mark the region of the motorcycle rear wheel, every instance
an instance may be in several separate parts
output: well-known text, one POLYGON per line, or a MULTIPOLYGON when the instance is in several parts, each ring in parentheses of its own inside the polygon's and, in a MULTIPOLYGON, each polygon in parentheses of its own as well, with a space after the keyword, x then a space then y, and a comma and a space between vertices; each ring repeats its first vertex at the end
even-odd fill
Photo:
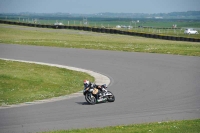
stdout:
POLYGON ((86 93, 85 98, 85 99, 88 103, 93 105, 96 104, 97 101, 95 97, 90 93, 86 93))

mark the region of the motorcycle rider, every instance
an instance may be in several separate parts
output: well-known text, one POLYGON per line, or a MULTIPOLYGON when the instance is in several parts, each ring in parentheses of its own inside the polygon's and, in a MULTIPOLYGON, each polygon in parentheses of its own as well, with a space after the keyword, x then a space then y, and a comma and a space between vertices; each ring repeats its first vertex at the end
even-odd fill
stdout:
POLYGON ((108 92, 107 91, 103 85, 97 85, 93 83, 89 82, 91 81, 85 80, 84 81, 84 87, 85 89, 89 87, 90 88, 96 88, 101 91, 98 91, 98 92, 95 96, 97 100, 100 98, 102 98, 102 95, 101 93, 102 91, 105 96, 105 93, 103 92, 108 92))

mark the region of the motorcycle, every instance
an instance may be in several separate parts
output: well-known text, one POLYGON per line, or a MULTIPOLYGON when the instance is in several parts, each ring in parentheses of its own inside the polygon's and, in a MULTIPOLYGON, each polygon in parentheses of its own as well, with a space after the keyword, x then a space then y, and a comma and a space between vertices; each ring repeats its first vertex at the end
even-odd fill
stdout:
MULTIPOLYGON (((103 92, 96 88, 94 84, 94 87, 92 87, 84 88, 83 93, 84 97, 85 95, 85 100, 88 101, 86 102, 93 105, 97 103, 104 102, 113 102, 115 101, 115 97, 113 93, 111 91, 103 92)), ((106 84, 105 84, 100 87, 107 88, 106 84)))

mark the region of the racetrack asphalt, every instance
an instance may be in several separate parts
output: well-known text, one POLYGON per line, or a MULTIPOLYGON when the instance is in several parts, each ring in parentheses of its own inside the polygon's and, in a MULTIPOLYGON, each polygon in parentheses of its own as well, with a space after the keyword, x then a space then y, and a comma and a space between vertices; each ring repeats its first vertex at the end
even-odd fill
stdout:
POLYGON ((86 104, 84 96, 76 97, 64 100, 26 106, 12 108, 0 109, 0 132, 2 133, 17 132, 15 133, 49 131, 63 129, 69 129, 112 126, 116 125, 164 121, 190 119, 196 119, 200 118, 200 58, 198 57, 173 55, 125 52, 120 52, 97 50, 76 49, 64 48, 59 48, 36 46, 15 45, 7 44, 0 44, 0 58, 40 62, 69 66, 89 70, 108 76, 111 82, 108 89, 115 94, 116 100, 114 103, 105 103, 93 105, 86 104))

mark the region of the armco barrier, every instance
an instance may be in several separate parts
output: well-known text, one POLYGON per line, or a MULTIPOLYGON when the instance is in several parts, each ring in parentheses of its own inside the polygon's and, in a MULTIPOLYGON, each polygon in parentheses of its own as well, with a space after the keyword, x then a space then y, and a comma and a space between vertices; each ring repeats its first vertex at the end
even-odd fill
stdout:
POLYGON ((77 26, 73 26, 74 31, 75 30, 78 30, 78 27, 77 26))
POLYGON ((18 25, 22 25, 22 23, 20 22, 18 22, 18 25))
POLYGON ((149 34, 149 38, 153 38, 153 34, 149 34))
POLYGON ((4 20, 0 20, 0 23, 3 24, 4 24, 4 20))
POLYGON ((31 23, 28 23, 27 26, 31 27, 31 23))
POLYGON ((19 25, 23 26, 24 24, 25 23, 19 22, 19 25))
POLYGON ((141 33, 142 38, 143 37, 146 37, 146 33, 141 33))
POLYGON ((180 41, 184 41, 184 38, 182 37, 180 37, 180 41))
POLYGON ((171 35, 171 40, 172 40, 176 41, 176 37, 172 36, 171 35))
POLYGON ((120 30, 117 32, 120 34, 124 34, 124 31, 120 30))
POLYGON ((97 32, 97 28, 95 27, 93 27, 92 30, 92 32, 97 32))
POLYGON ((83 27, 82 26, 78 26, 78 30, 83 30, 83 27))
POLYGON ((105 33, 105 28, 101 28, 101 33, 105 33))
POLYGON ((127 35, 131 35, 131 32, 129 31, 127 31, 127 35))
POLYGON ((172 38, 172 36, 167 36, 167 40, 171 40, 172 38))
MULTIPOLYGON (((70 29, 81 30, 97 32, 107 33, 114 34, 119 34, 135 36, 140 36, 150 38, 163 39, 167 40, 182 41, 199 42, 200 42, 200 39, 198 38, 182 37, 173 36, 169 36, 154 34, 144 33, 134 32, 126 31, 115 29, 100 28, 96 28, 81 26, 73 26, 57 25, 58 26, 52 25, 46 25, 36 24, 28 23, 18 22, 14 21, 0 20, 0 23, 5 24, 19 25, 26 26, 37 27, 42 28, 46 28, 63 29, 70 29)), ((167 29, 173 29, 175 28, 164 28, 167 29)), ((177 28, 175 29, 180 29, 181 28, 177 28)), ((157 28, 160 29, 162 28, 157 28)))
POLYGON ((47 28, 52 28, 52 25, 47 25, 47 28))
POLYGON ((102 28, 99 28, 99 32, 102 33, 102 28))
POLYGON ((17 25, 17 22, 13 22, 14 25, 17 25))
POLYGON ((180 41, 180 37, 176 37, 176 41, 180 41))
POLYGON ((53 25, 52 27, 53 29, 57 29, 59 27, 57 25, 53 25))
POLYGON ((83 27, 83 30, 86 31, 87 31, 87 27, 83 27))
POLYGON ((136 33, 134 32, 131 33, 132 36, 136 36, 136 33))
POLYGON ((64 29, 68 29, 68 26, 64 25, 63 27, 64 29))
POLYGON ((13 25, 19 25, 18 22, 14 22, 13 25))
POLYGON ((45 25, 41 25, 42 28, 47 28, 47 26, 45 25))
POLYGON ((158 35, 158 39, 162 39, 162 35, 158 35))
POLYGON ((194 40, 194 38, 190 38, 189 41, 193 42, 194 40))
POLYGON ((69 26, 65 25, 64 27, 65 29, 69 29, 69 26))
POLYGON ((184 38, 185 41, 189 41, 189 38, 185 37, 187 38, 184 38))
POLYGON ((41 28, 41 25, 40 24, 36 24, 36 27, 41 28))
POLYGON ((167 41, 168 40, 172 40, 172 36, 166 36, 167 41))
POLYGON ((114 30, 112 29, 110 29, 110 33, 113 34, 114 32, 114 30))
MULTIPOLYGON (((149 38, 150 36, 150 34, 146 34, 146 37, 149 38)), ((161 39, 162 39, 162 38, 161 37, 161 39)))
POLYGON ((26 26, 29 26, 30 23, 25 23, 22 25, 26 26))
POLYGON ((160 35, 160 39, 167 40, 167 36, 164 35, 160 35))
POLYGON ((72 29, 72 26, 68 26, 68 29, 72 29))
POLYGON ((101 32, 101 28, 96 28, 96 32, 101 32))
POLYGON ((64 29, 64 25, 60 25, 59 24, 58 29, 64 29))
POLYGON ((92 31, 92 27, 89 27, 88 26, 87 31, 92 31))
POLYGON ((128 31, 124 31, 124 35, 128 35, 128 31))
POLYGON ((7 22, 7 24, 11 24, 11 22, 7 22))
POLYGON ((29 23, 25 23, 22 25, 26 26, 29 26, 29 23))
POLYGON ((193 42, 197 42, 197 39, 195 38, 193 38, 193 42))
POLYGON ((118 30, 114 29, 113 32, 114 34, 118 34, 118 30))
POLYGON ((105 29, 105 33, 110 33, 110 29, 105 29))
POLYGON ((9 24, 14 24, 14 22, 9 22, 9 24))
POLYGON ((83 27, 83 30, 86 31, 92 31, 92 28, 90 27, 83 27))

